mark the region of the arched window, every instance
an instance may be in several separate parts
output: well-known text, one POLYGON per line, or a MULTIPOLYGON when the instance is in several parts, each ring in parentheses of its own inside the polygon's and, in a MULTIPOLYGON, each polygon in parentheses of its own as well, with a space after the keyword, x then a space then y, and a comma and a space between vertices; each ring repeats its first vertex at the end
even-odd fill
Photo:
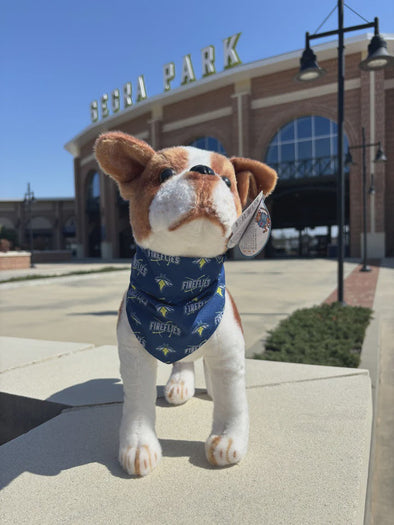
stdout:
MULTIPOLYGON (((337 124, 332 120, 318 116, 306 116, 292 121, 281 128, 272 139, 265 157, 265 162, 274 168, 282 179, 300 178, 325 175, 334 175, 337 171, 337 124)), ((347 151, 348 141, 346 135, 344 141, 344 151, 347 151)))
POLYGON ((193 141, 190 145, 191 146, 205 150, 212 151, 219 153, 226 156, 226 152, 223 146, 219 140, 213 137, 208 136, 206 137, 201 137, 193 141))

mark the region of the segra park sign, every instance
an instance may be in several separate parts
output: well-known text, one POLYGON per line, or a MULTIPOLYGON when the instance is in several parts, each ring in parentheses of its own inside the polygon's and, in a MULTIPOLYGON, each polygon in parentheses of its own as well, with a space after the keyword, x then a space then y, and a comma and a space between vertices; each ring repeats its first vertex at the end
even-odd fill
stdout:
MULTIPOLYGON (((109 96, 108 93, 104 93, 99 100, 92 101, 90 105, 90 116, 93 123, 110 115, 110 109, 113 115, 117 113, 122 109, 125 109, 133 105, 133 86, 131 82, 127 82, 123 85, 122 94, 120 89, 114 89, 109 96)), ((223 40, 223 47, 224 69, 229 69, 242 63, 235 48, 242 33, 238 33, 223 40)), ((202 78, 212 75, 216 73, 215 64, 215 47, 211 45, 202 49, 201 54, 202 78)), ((191 55, 190 54, 183 56, 180 81, 181 85, 186 85, 196 80, 191 55)), ((163 79, 164 91, 171 91, 171 82, 176 78, 175 63, 170 62, 163 66, 163 79)), ((136 89, 135 102, 139 102, 148 98, 144 77, 145 76, 141 75, 137 78, 136 89)))

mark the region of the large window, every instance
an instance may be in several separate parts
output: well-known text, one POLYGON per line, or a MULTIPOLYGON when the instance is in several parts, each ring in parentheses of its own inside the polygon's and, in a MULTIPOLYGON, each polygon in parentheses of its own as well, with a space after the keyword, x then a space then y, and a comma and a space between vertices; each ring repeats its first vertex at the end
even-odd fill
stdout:
MULTIPOLYGON (((337 123, 326 118, 318 116, 307 116, 295 120, 282 127, 272 139, 265 157, 265 162, 275 169, 281 178, 301 178, 313 176, 332 175, 336 173, 337 169, 337 123)), ((346 152, 349 143, 345 135, 344 140, 346 152)))
POLYGON ((192 142, 190 145, 191 146, 202 149, 210 151, 213 151, 221 154, 226 155, 226 152, 223 146, 220 141, 213 137, 200 137, 192 142))

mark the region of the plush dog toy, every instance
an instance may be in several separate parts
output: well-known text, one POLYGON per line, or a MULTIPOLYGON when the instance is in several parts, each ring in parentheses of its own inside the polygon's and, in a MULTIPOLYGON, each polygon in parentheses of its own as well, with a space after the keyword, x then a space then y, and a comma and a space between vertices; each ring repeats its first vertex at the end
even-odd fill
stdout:
POLYGON ((242 212, 243 207, 261 191, 268 195, 276 184, 276 172, 260 162, 242 158, 229 159, 219 154, 190 147, 167 148, 157 152, 144 142, 121 132, 111 132, 101 135, 96 141, 95 154, 101 168, 117 182, 121 194, 130 204, 130 222, 138 248, 132 262, 130 284, 121 304, 117 332, 122 377, 124 385, 124 403, 120 434, 119 462, 127 473, 144 477, 156 467, 161 457, 161 449, 155 430, 155 415, 157 359, 174 365, 165 390, 167 402, 177 405, 185 402, 194 395, 194 361, 203 356, 207 389, 214 402, 213 425, 205 446, 207 459, 212 465, 223 466, 239 462, 247 451, 249 424, 245 384, 244 341, 240 318, 233 300, 226 287, 223 262, 233 225, 242 212))

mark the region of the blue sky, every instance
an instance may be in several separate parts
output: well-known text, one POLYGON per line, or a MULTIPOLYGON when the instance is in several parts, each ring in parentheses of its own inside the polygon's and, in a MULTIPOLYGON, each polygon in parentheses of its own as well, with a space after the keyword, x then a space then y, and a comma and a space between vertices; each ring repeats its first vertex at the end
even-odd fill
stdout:
MULTIPOLYGON (((305 31, 314 32, 336 4, 335 0, 314 1, 309 0, 266 2, 262 0, 235 1, 231 0, 188 2, 184 0, 149 1, 101 0, 14 0, 2 3, 0 26, 0 52, 1 74, 0 89, 1 111, 0 199, 22 199, 29 181, 37 198, 74 196, 73 158, 64 148, 64 144, 90 124, 89 102, 129 81, 135 86, 139 75, 144 74, 148 97, 163 92, 163 65, 172 61, 180 72, 184 54, 191 54, 198 80, 200 76, 201 49, 209 45, 216 46, 216 71, 223 71, 222 40, 241 31, 237 50, 242 62, 246 63, 303 48, 305 31)), ((363 0, 348 0, 347 4, 369 21, 379 16, 381 33, 394 33, 394 2, 390 0, 374 2, 363 0)), ((345 8, 345 26, 352 26, 364 22, 345 8)), ((337 28, 335 12, 320 31, 337 28)), ((179 76, 172 84, 173 89, 179 85, 179 76)))

